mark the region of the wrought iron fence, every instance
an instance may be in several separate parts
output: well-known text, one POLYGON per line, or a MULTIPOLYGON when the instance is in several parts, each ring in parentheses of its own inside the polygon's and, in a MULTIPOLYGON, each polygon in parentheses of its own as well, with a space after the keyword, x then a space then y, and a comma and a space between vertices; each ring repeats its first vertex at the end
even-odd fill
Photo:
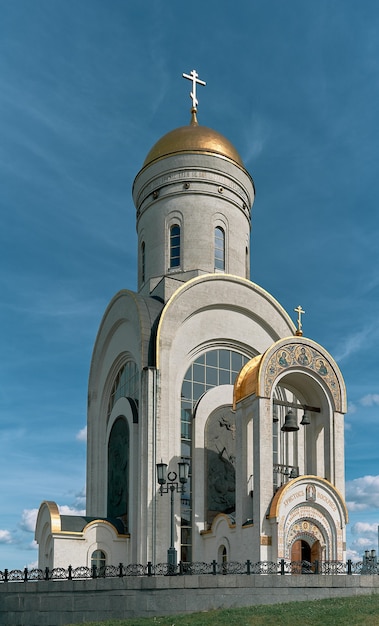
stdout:
POLYGON ((234 561, 219 563, 215 560, 210 563, 202 562, 181 562, 176 566, 166 563, 159 563, 155 565, 149 562, 145 565, 139 564, 133 564, 125 565, 121 563, 117 566, 110 565, 97 567, 73 567, 48 569, 20 569, 0 571, 0 583, 66 580, 80 580, 102 578, 121 578, 130 576, 139 577, 146 576, 199 575, 224 575, 229 574, 262 575, 272 574, 277 575, 295 575, 306 574, 313 575, 317 574, 326 575, 379 575, 379 564, 368 564, 363 561, 353 563, 350 559, 346 562, 338 561, 289 561, 282 559, 277 562, 265 561, 252 563, 249 559, 243 563, 234 561))

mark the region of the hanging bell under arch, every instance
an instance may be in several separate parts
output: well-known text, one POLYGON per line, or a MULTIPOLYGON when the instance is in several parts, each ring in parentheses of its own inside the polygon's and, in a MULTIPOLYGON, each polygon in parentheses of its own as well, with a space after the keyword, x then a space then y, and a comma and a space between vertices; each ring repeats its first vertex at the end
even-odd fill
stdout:
POLYGON ((286 432, 293 432, 299 430, 299 427, 297 423, 297 419, 291 408, 290 408, 287 413, 285 417, 285 421, 282 427, 281 426, 281 431, 286 432))
POLYGON ((304 413, 301 421, 300 424, 304 426, 307 425, 308 425, 311 423, 310 416, 308 411, 304 410, 304 413))

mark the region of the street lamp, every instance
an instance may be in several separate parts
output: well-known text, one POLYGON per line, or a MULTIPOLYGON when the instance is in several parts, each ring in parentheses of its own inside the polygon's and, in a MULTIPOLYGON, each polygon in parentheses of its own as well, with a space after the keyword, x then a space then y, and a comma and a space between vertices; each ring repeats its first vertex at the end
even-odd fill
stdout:
POLYGON ((171 471, 167 473, 167 464, 162 462, 156 464, 158 484, 160 485, 160 496, 170 491, 171 513, 170 538, 170 546, 168 549, 167 555, 168 565, 175 568, 177 564, 177 552, 174 546, 174 492, 180 493, 184 493, 186 489, 186 484, 188 480, 189 470, 189 464, 184 461, 178 462, 179 478, 179 482, 177 481, 178 475, 176 472, 171 471))

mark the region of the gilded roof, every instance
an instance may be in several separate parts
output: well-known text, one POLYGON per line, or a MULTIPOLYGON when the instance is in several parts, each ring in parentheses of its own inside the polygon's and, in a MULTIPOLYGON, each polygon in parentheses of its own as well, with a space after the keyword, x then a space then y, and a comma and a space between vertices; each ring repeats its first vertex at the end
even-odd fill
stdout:
POLYGON ((239 373, 235 381, 234 386, 233 408, 235 409, 237 403, 246 397, 257 393, 259 371, 263 356, 263 354, 259 354, 245 364, 239 373))
POLYGON ((199 125, 196 117, 196 113, 193 109, 190 125, 180 127, 169 132, 159 139, 149 152, 143 164, 144 167, 156 160, 161 158, 180 153, 197 152, 223 156, 235 162, 240 166, 244 167, 243 162, 239 154, 230 141, 216 131, 204 126, 199 125))

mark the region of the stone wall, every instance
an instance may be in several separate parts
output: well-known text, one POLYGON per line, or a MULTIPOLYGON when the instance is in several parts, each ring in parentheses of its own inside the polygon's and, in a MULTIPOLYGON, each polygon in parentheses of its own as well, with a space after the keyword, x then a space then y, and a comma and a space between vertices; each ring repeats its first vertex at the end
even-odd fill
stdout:
POLYGON ((0 583, 0 625, 5 626, 58 626, 89 621, 138 617, 151 617, 168 614, 187 613, 222 608, 299 601, 379 593, 379 576, 315 575, 282 576, 276 575, 186 575, 188 576, 132 577, 75 581, 45 581, 22 583, 0 583))

